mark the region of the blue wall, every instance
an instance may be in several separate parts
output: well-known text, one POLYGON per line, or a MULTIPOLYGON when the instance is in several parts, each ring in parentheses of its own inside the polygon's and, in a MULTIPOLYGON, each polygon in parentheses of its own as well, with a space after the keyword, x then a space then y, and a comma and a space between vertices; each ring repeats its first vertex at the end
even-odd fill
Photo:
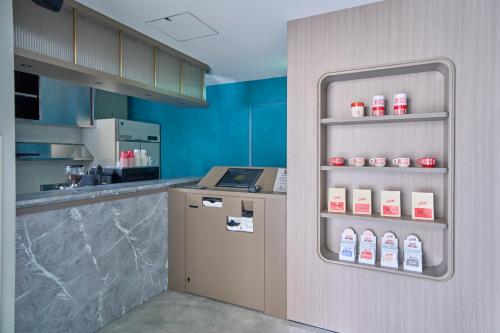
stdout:
POLYGON ((286 162, 286 77, 211 86, 207 86, 207 100, 210 107, 197 109, 181 108, 150 101, 129 97, 128 102, 129 119, 160 124, 162 133, 161 138, 162 178, 189 176, 203 176, 213 165, 234 165, 245 166, 249 165, 249 145, 253 146, 252 152, 254 165, 285 166, 286 162))

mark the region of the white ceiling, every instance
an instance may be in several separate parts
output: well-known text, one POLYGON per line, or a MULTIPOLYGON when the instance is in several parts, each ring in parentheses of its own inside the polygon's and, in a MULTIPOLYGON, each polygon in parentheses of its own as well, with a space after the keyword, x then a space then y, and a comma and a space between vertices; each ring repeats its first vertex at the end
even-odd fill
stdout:
POLYGON ((207 77, 207 84, 213 84, 261 79, 286 75, 287 53, 286 22, 290 20, 319 14, 379 1, 381 0, 141 0, 76 0, 79 2, 120 22, 159 41, 206 63, 211 67, 212 71, 207 77), (146 22, 182 13, 189 12, 217 31, 219 34, 197 39, 193 39, 181 42, 157 30, 146 22))

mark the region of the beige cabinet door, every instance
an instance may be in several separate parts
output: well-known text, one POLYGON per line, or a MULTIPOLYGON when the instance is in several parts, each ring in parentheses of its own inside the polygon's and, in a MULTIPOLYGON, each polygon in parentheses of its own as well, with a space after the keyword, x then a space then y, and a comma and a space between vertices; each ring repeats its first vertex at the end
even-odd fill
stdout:
POLYGON ((222 200, 222 207, 208 207, 203 205, 202 200, 207 195, 188 194, 186 200, 186 260, 187 292, 200 295, 258 310, 264 311, 264 200, 260 199, 224 196, 208 196, 208 197, 222 200), (246 210, 253 209, 253 232, 235 232, 226 230, 227 216, 241 217, 244 206, 246 210))

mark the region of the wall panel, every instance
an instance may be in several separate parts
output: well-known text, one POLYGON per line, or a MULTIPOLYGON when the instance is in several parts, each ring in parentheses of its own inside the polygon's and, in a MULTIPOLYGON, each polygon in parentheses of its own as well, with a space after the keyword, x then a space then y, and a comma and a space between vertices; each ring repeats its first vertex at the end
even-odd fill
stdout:
POLYGON ((494 159, 497 154, 499 123, 493 119, 498 113, 492 105, 498 105, 500 98, 498 54, 492 50, 499 50, 499 2, 494 0, 475 1, 461 0, 386 0, 379 3, 293 21, 288 24, 288 181, 287 220, 288 318, 294 320, 344 333, 373 332, 431 332, 435 333, 464 332, 490 333, 498 331, 498 293, 494 293, 500 272, 491 265, 500 260, 494 249, 498 215, 493 209, 494 201, 499 196, 493 185, 499 186, 494 159), (455 63, 457 76, 456 84, 455 203, 455 274, 446 282, 431 281, 329 264, 321 260, 317 251, 317 202, 318 96, 317 85, 320 77, 327 72, 398 62, 411 61, 436 57, 447 57, 455 63), (484 231, 479 242, 472 237, 478 229, 484 231))

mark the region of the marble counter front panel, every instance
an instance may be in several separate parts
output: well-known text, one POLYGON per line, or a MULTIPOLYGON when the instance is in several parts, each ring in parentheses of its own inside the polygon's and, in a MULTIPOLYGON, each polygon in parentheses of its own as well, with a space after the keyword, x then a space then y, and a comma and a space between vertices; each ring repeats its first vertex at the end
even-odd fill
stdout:
POLYGON ((16 222, 17 233, 16 246, 16 332, 94 332, 167 288, 167 209, 167 192, 146 195, 18 216, 16 222))

